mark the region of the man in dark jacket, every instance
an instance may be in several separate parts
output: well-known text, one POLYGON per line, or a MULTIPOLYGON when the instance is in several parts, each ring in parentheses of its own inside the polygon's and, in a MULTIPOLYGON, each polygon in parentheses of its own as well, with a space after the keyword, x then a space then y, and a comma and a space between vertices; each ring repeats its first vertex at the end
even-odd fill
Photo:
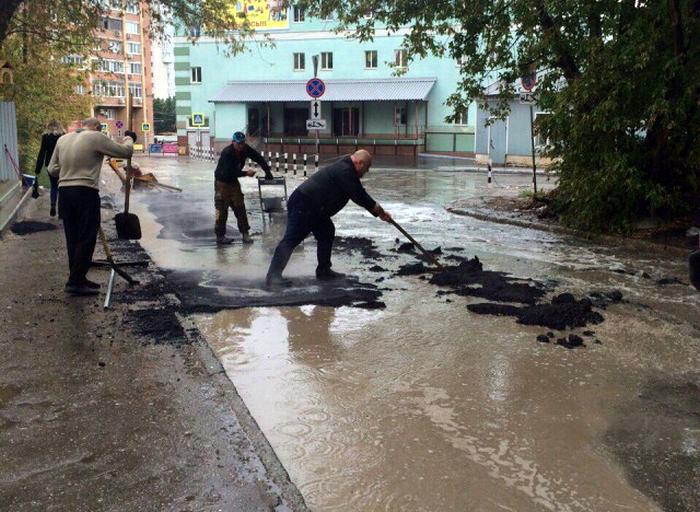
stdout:
POLYGON ((232 239, 225 237, 229 207, 233 210, 237 220, 237 225, 244 243, 252 243, 253 241, 249 234, 250 227, 248 222, 244 199, 238 178, 245 176, 253 177, 257 171, 252 170, 244 171, 245 162, 249 158, 258 163, 264 171, 267 179, 273 179, 269 165, 259 153, 245 143, 245 135, 241 132, 235 132, 232 139, 232 144, 222 150, 215 172, 215 204, 216 214, 215 229, 217 244, 223 245, 232 243, 232 239))
POLYGON ((337 213, 351 200, 388 223, 391 217, 365 190, 360 180, 369 170, 371 163, 371 155, 365 150, 359 150, 350 156, 342 159, 320 170, 296 189, 288 200, 288 220, 285 234, 276 249, 268 271, 266 281, 269 286, 279 286, 287 283, 282 277, 282 273, 288 262, 292 252, 311 232, 317 240, 317 253, 318 265, 316 271, 317 278, 321 280, 336 279, 344 275, 331 270, 331 253, 335 230, 331 217, 337 213))
MULTIPOLYGON (((65 132, 59 122, 53 119, 47 124, 46 131, 43 133, 39 152, 36 163, 35 170, 36 179, 34 185, 36 197, 38 195, 38 178, 42 169, 49 166, 52 155, 58 140, 65 132)), ((54 177, 49 174, 50 184, 50 216, 56 216, 56 206, 58 198, 59 181, 58 177, 54 177)))

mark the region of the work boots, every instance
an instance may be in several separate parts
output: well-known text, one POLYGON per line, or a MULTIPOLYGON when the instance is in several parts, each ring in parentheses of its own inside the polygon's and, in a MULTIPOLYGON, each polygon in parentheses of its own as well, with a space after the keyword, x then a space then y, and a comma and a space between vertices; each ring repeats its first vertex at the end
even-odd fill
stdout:
POLYGON ((318 267, 316 270, 316 278, 323 281, 327 281, 345 278, 345 274, 333 271, 330 267, 324 268, 318 267))
POLYGON ((292 284, 291 280, 283 278, 280 274, 268 274, 266 278, 266 287, 270 289, 278 289, 284 287, 288 287, 292 284))
POLYGON ((235 241, 231 238, 230 238, 223 236, 217 236, 216 241, 217 245, 229 245, 235 241))
POLYGON ((253 238, 250 236, 248 232, 244 232, 246 233, 242 233, 242 240, 244 244, 250 244, 254 242, 253 238))

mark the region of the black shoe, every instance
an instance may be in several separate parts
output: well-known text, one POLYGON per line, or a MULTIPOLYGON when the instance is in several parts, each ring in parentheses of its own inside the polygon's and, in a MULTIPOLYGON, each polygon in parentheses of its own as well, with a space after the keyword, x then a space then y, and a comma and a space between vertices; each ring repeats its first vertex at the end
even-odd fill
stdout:
POLYGON ((288 287, 292 285, 291 280, 283 278, 281 275, 268 275, 266 278, 266 287, 275 289, 284 287, 288 287))
POLYGON ((247 233, 242 233, 242 242, 245 244, 250 244, 254 243, 254 241, 252 237, 246 232, 247 233))
POLYGON ((216 241, 217 245, 227 245, 232 244, 234 240, 232 238, 228 238, 224 236, 217 236, 216 241))
POLYGON ((65 292, 74 295, 84 296, 95 295, 99 293, 97 289, 91 288, 84 284, 78 285, 67 284, 65 287, 65 292))
POLYGON ((341 279, 347 276, 342 273, 336 272, 329 268, 319 269, 317 267, 316 274, 317 279, 322 280, 332 280, 341 279))
POLYGON ((84 285, 82 286, 87 286, 88 288, 95 289, 97 290, 101 288, 101 285, 95 282, 85 279, 85 280, 82 284, 84 285))
POLYGON ((55 206, 51 206, 50 211, 50 216, 52 217, 56 216, 56 210, 55 206))

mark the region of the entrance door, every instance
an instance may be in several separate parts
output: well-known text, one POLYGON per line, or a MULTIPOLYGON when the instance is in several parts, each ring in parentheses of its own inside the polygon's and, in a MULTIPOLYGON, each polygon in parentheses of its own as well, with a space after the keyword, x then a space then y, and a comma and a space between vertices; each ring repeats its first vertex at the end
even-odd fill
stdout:
POLYGON ((340 136, 356 136, 359 134, 360 116, 359 108, 348 107, 350 108, 337 108, 333 110, 333 135, 340 136))
POLYGON ((489 157, 493 165, 505 165, 506 157, 507 135, 507 125, 505 121, 501 120, 494 120, 488 128, 489 157))
POLYGON ((249 135, 256 136, 258 135, 260 130, 259 119, 259 110, 256 108, 248 108, 247 132, 249 135))
POLYGON ((306 123, 308 115, 308 108, 285 108, 284 113, 284 131, 285 135, 294 136, 307 136, 306 123))

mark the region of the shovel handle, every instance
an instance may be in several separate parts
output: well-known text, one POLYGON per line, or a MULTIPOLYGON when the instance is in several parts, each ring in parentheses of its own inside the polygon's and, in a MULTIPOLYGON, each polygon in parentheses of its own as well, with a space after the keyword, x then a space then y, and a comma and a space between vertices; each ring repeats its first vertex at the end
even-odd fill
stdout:
POLYGON ((413 244, 435 265, 440 269, 443 269, 443 267, 435 257, 432 253, 430 253, 423 248, 415 239, 392 218, 388 221, 393 225, 413 244))
POLYGON ((131 162, 131 158, 127 158, 126 172, 125 195, 125 200, 124 213, 128 215, 129 207, 129 202, 131 185, 132 173, 131 162))

